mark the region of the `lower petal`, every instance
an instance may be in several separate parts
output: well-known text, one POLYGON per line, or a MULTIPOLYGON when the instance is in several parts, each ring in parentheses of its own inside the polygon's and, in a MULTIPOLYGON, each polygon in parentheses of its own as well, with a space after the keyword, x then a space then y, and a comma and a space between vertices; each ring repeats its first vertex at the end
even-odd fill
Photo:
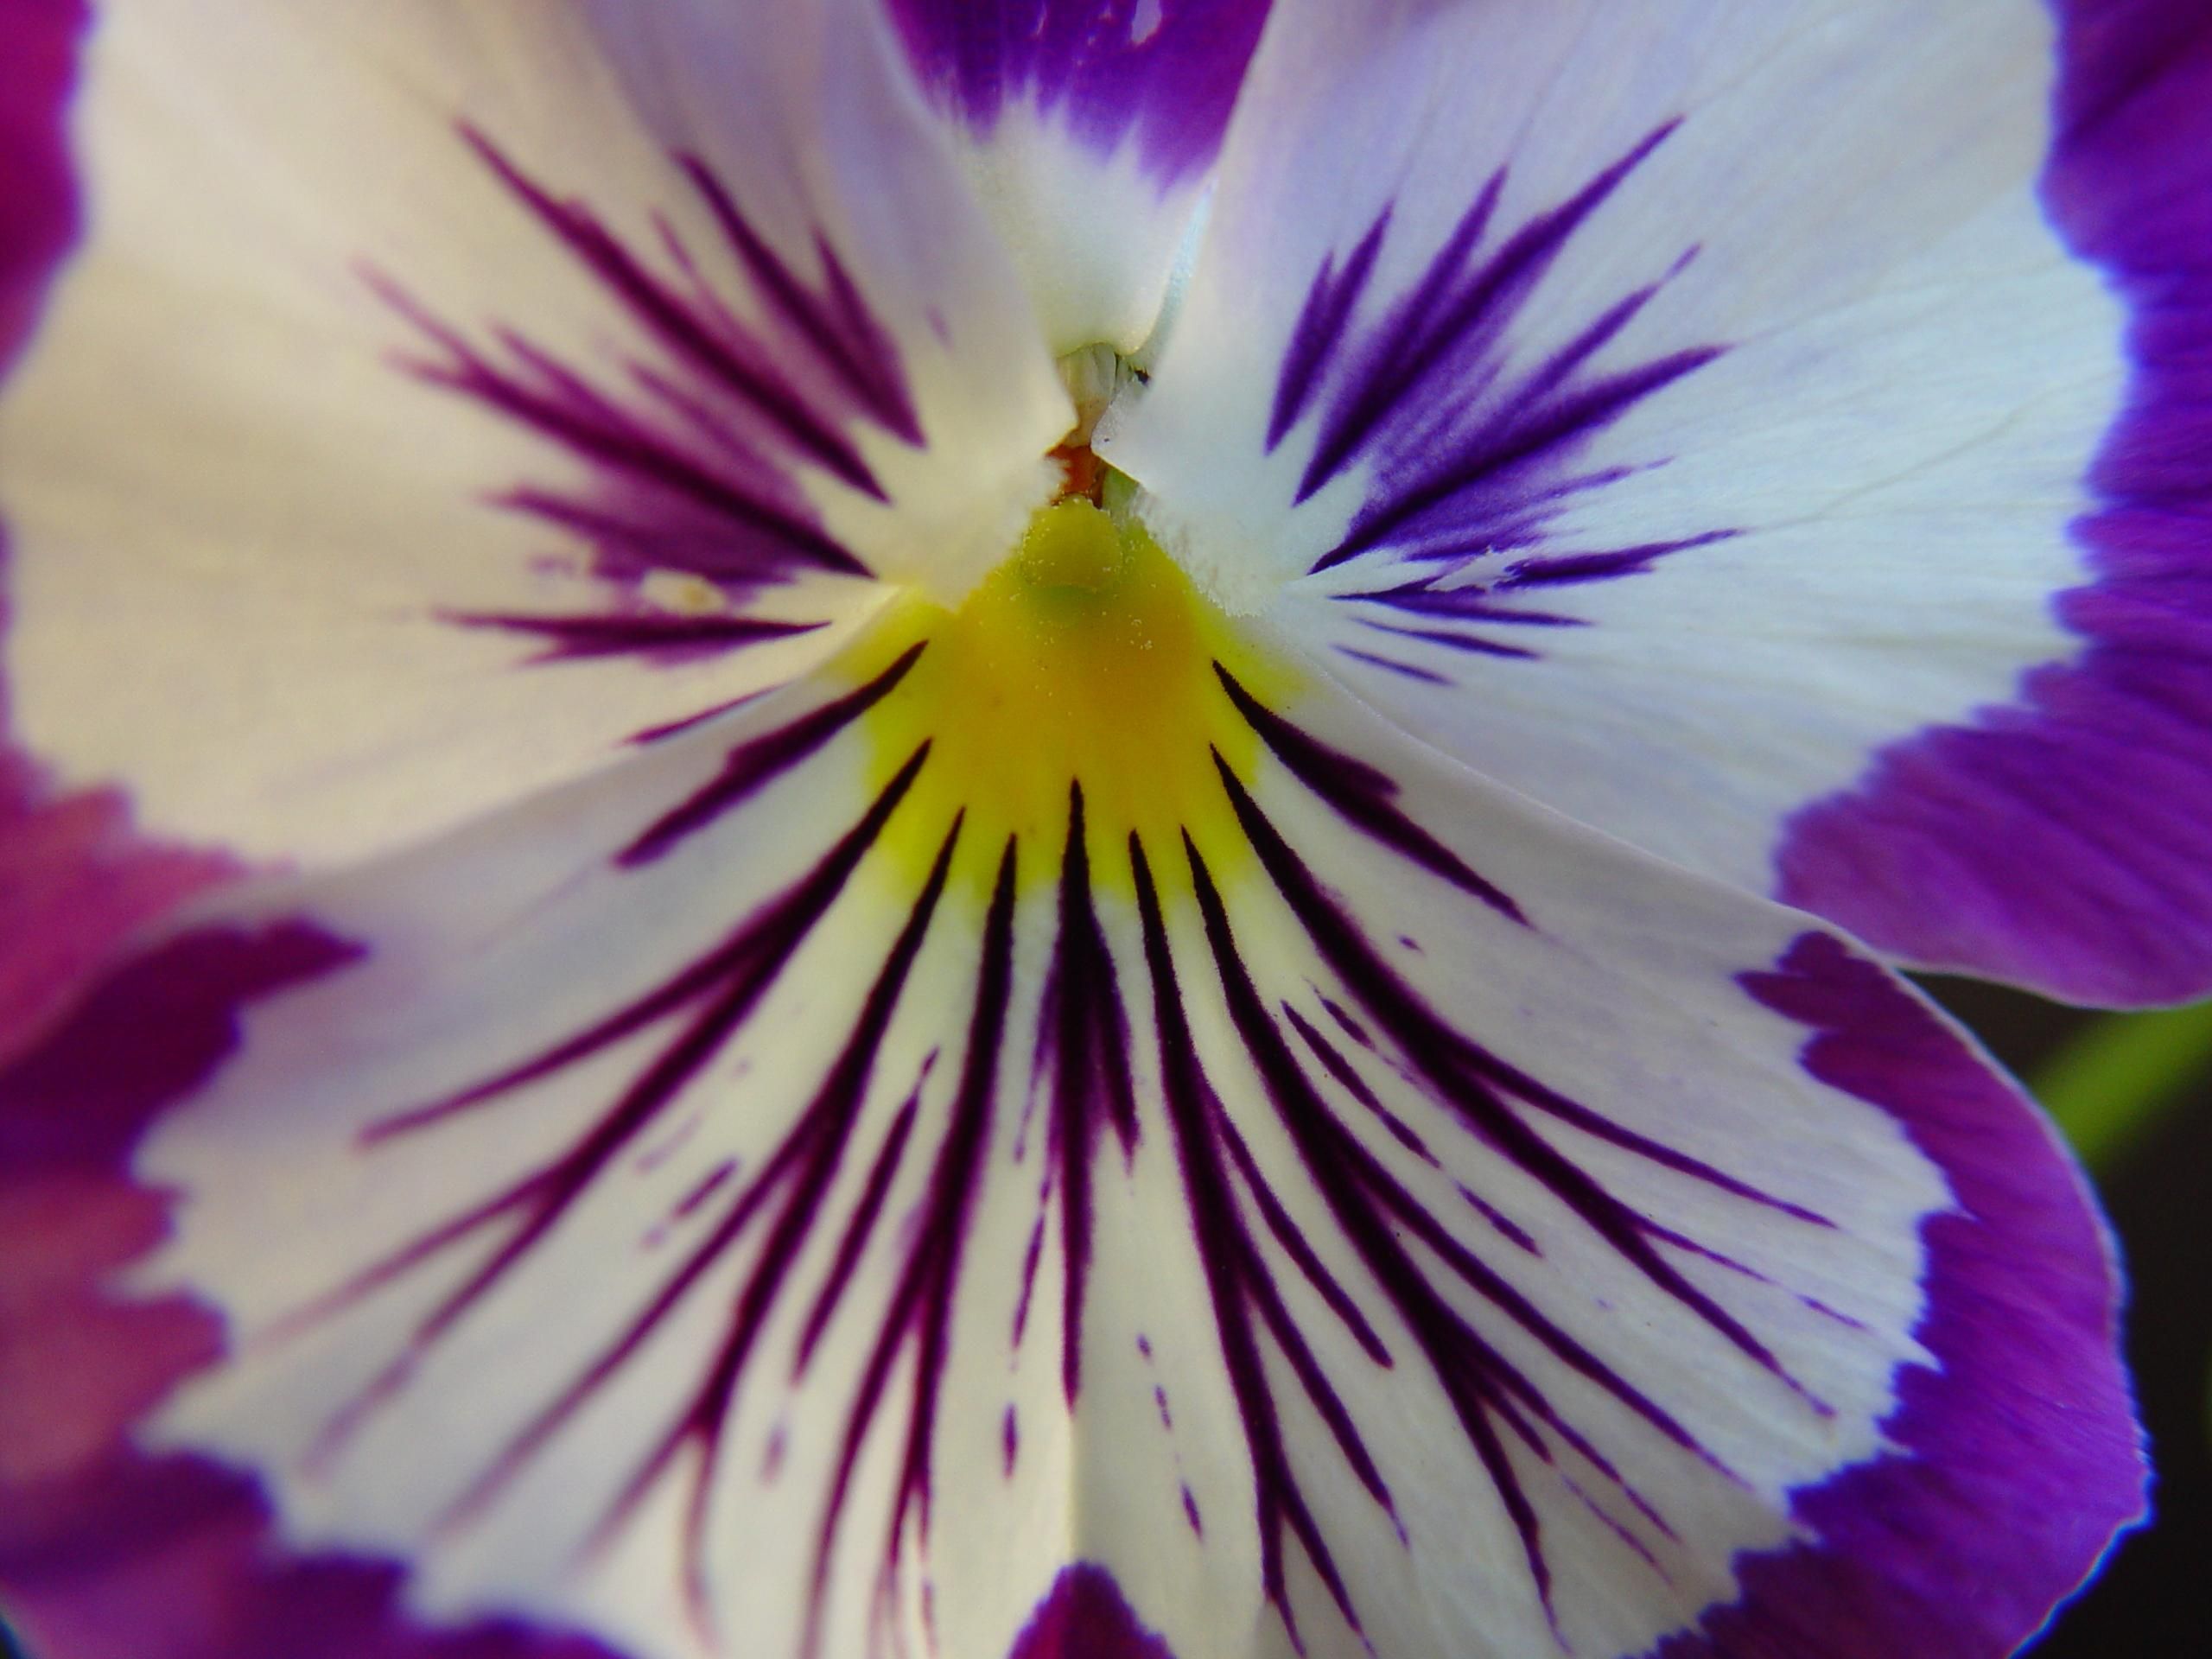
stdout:
POLYGON ((1131 813, 1100 749, 1077 762, 1055 817, 988 798, 944 694, 977 639, 958 619, 873 641, 829 683, 783 692, 480 829, 348 875, 245 893, 124 976, 0 1095, 9 1199, 48 1203, 85 1241, 55 1255, 35 1225, 0 1232, 10 1262, 47 1250, 26 1374, 0 1395, 82 1450, 18 1479, 0 1572, 57 1659, 103 1650, 78 1635, 98 1606, 149 1656, 187 1650, 187 1607, 251 1603, 237 1557, 181 1523, 166 1579, 137 1544, 91 1535, 88 1491, 225 1468, 229 1505, 187 1510, 236 1531, 264 1503, 279 1560, 369 1563, 380 1654, 528 1627, 644 1656, 1052 1654, 1074 1635, 1141 1655, 1758 1652, 1826 1597, 1847 1602, 1807 1651, 1993 1656, 2021 1640, 2139 1505, 2140 1463, 2113 1345, 2113 1270, 2081 1184, 2031 1108, 1909 989, 1797 914, 1698 881, 1472 779, 1245 645, 1208 667, 1187 728, 1147 722, 1173 814, 1131 813), (35 1363, 73 1339, 101 1356, 111 1396, 85 1404, 35 1363), (1172 752, 1190 741, 1210 792, 1187 794, 1172 752))

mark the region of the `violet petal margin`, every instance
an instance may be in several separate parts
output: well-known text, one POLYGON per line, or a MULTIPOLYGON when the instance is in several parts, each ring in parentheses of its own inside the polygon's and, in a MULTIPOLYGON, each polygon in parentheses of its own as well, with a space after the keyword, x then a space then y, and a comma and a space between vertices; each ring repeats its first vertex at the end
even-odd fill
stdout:
POLYGON ((1103 156, 1133 138, 1147 171, 1166 185, 1212 163, 1268 10, 1268 0, 888 0, 918 72, 978 132, 988 132, 1009 102, 1024 98, 1063 114, 1072 131, 1103 156))
POLYGON ((1109 1573, 1087 1562, 1065 1569, 1016 1643, 1010 1659, 1177 1659, 1159 1637, 1143 1629, 1109 1573))
POLYGON ((1892 1112, 1953 1184, 1957 1208, 1926 1224, 1928 1305, 1917 1336, 1934 1360, 1904 1376, 1898 1408, 1883 1427, 1896 1450, 1797 1495, 1792 1507, 1815 1540, 1738 1560, 1739 1599, 1656 1648, 1649 1659, 1929 1659, 2010 1651, 2041 1627, 2055 1587, 2076 1586, 2096 1567, 2115 1529, 2144 1516, 2144 1465, 2124 1372, 2114 1351, 2116 1273, 2081 1180, 2047 1128, 1918 1002, 1826 935, 1805 934, 1773 972, 1744 976, 1753 999, 1809 1028, 1802 1064, 1820 1080, 1892 1112))
MULTIPOLYGON (((0 684, 0 936, 9 942, 0 959, 0 1058, 16 1052, 132 929, 229 868, 220 859, 137 843, 130 835, 129 809, 121 796, 100 791, 54 801, 39 767, 9 743, 5 687, 0 684)), ((83 0, 14 0, 0 22, 0 376, 11 365, 30 334, 48 283, 77 234, 79 210, 63 120, 74 79, 77 42, 86 20, 83 0)), ((0 522, 0 581, 6 574, 7 531, 0 522)))
POLYGON ((75 42, 85 21, 83 0, 16 0, 0 29, 0 177, 7 182, 0 195, 0 369, 6 368, 29 328, 48 279, 76 231, 77 210, 60 116, 74 76, 75 42))
POLYGON ((252 1481, 200 1457, 143 1454, 130 1442, 130 1424, 219 1350, 222 1333, 210 1312, 181 1300, 124 1304, 104 1296, 96 1283, 152 1246, 166 1229, 164 1199, 131 1183, 127 1167, 137 1139, 162 1106, 201 1084, 237 1045, 238 1014, 250 1001, 345 963, 353 950, 312 928, 291 925, 251 935, 215 931, 186 936, 125 969, 0 1084, 0 1245, 11 1274, 0 1302, 0 1370, 38 1371, 40 1386, 0 1389, 0 1582, 35 1652, 81 1659, 617 1659, 600 1643, 497 1620, 433 1632, 414 1624, 401 1608, 401 1567, 355 1556, 279 1554, 271 1546, 266 1504, 252 1481))
POLYGON ((2075 660, 2032 670, 2013 704, 1985 711, 1974 725, 1928 729, 1881 753, 1859 784, 1795 816, 1777 851, 1778 897, 1835 919, 1878 945, 1919 963, 2012 978, 2087 1003, 2181 1001, 2212 988, 2212 14, 2197 0, 2057 0, 2062 55, 2054 153, 2041 185, 2046 212, 2073 251, 2101 269, 2132 308, 2133 386, 2087 481, 2101 504, 2075 525, 2097 580, 2058 597, 2057 614, 2084 642, 2075 660))

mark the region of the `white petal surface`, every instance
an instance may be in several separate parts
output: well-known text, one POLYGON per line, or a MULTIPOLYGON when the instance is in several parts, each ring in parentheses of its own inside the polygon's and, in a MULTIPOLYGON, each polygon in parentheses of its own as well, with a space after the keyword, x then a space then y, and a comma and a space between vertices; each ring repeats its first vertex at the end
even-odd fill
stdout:
POLYGON ((173 1241, 133 1279, 138 1294, 184 1287, 224 1313, 232 1356, 181 1389, 147 1439, 251 1471, 270 1491, 286 1545, 410 1560, 407 1606, 433 1630, 494 1615, 592 1632, 636 1656, 1006 1654, 1070 1566, 1109 1574, 1132 1618, 1180 1655, 1635 1654, 1738 1594, 1738 1558, 1811 1540, 1790 1496, 1880 1453, 1930 1305, 1923 1225, 1956 1202, 1949 1180, 1896 1116, 1807 1070, 1804 1027, 1745 992, 1803 938, 1802 917, 1674 873, 1421 754, 1325 690, 1285 722, 1227 678, 1216 715, 1248 722, 1261 748, 1221 782, 1241 840, 1202 815, 1187 845, 971 848, 917 864, 914 846, 953 847, 923 750, 879 785, 868 734, 911 690, 902 664, 842 702, 788 692, 666 744, 611 777, 359 875, 228 900, 227 924, 302 916, 364 948, 363 959, 251 1013, 239 1058, 154 1127, 137 1173, 182 1194, 173 1241))
POLYGON ((747 695, 812 661, 873 601, 855 571, 963 583, 1001 552, 1050 480, 1039 460, 1070 416, 1025 302, 874 12, 839 3, 793 8, 384 4, 165 6, 127 2, 102 10, 77 111, 90 228, 0 411, 0 503, 11 529, 10 689, 18 730, 72 782, 127 778, 147 826, 265 855, 346 856, 427 831, 602 761, 629 735, 747 695))
POLYGON ((261 1468, 293 1544, 416 1557, 410 1607, 433 1626, 510 1613, 588 1629, 637 1654, 861 1652, 921 1620, 920 1554, 1005 1562, 1002 1576, 944 1578, 933 1611, 949 1651, 1004 1649, 1067 1547, 1051 1521, 1065 1471, 1058 1356, 1046 1341, 1009 1351, 1030 1206, 974 1207, 965 1160, 1003 1158, 1014 1126, 997 1103, 995 1064, 1009 1015, 1013 915, 930 882, 893 883, 859 858, 912 779, 896 778, 870 818, 849 731, 785 779, 772 766, 743 812, 674 836, 626 867, 606 855, 722 776, 732 747, 804 716, 787 693, 740 725, 703 728, 596 783, 357 879, 263 902, 373 942, 365 965, 296 995, 251 1022, 245 1061, 145 1160, 192 1190, 177 1243, 143 1282, 213 1283, 241 1349, 237 1364, 184 1395, 157 1436, 261 1468), (475 1100, 437 1103, 640 1004, 630 1029, 475 1100), (927 1507, 937 1488, 987 1488, 997 1502, 927 1507))
POLYGON ((1144 401, 1118 413, 1100 447, 1150 490, 1153 519, 1226 604, 1277 615, 1361 692, 1427 741, 1563 810, 1697 869, 1765 890, 1782 823, 1796 808, 1852 782, 1884 743, 2008 697, 2024 670, 2075 651, 2050 601, 2083 575, 2067 529, 2123 382, 2118 307, 2044 223, 2032 191, 2049 135, 2051 25, 2025 0, 1950 6, 1344 7, 1295 1, 1280 9, 1227 147, 1218 204, 1175 339, 1144 401))

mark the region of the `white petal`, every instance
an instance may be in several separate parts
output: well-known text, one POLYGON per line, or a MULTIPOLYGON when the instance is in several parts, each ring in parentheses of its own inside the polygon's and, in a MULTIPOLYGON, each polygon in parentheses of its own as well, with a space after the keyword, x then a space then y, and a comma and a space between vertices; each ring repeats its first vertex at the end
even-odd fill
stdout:
POLYGON ((2080 651, 2050 603, 2087 569, 2069 530, 2125 379, 2119 306, 2044 222, 2033 190, 2050 138, 2051 26, 2042 8, 2014 0, 1956 8, 1646 6, 1627 18, 1593 8, 1291 6, 1279 13, 1228 143, 1218 206, 1174 340, 1143 401, 1118 412, 1101 449, 1148 486, 1152 518, 1227 604, 1278 615, 1351 685, 1426 741, 1570 814, 1694 868, 1765 891, 1791 814, 1856 779, 1885 744, 2011 697, 2024 670, 2080 651))
POLYGON ((1040 458, 1071 416, 1020 290, 875 18, 842 4, 756 10, 513 5, 165 6, 124 3, 103 12, 77 114, 91 226, 0 410, 0 497, 11 526, 11 694, 19 729, 73 781, 127 778, 148 825, 263 855, 347 855, 428 831, 601 762, 630 736, 753 692, 816 659, 874 601, 854 571, 963 584, 1001 555, 1050 480, 1040 458), (820 631, 734 647, 758 621, 820 631), (608 648, 633 626, 657 636, 639 649, 608 648))
POLYGON ((1869 1580, 1880 1629, 1920 1618, 1927 1553, 1989 1580, 1971 1615, 1936 1620, 1951 1653, 1995 1655, 2026 1631, 2132 1510, 2138 1468, 2110 1335, 2111 1272, 2082 1191, 2032 1111, 1908 992, 1799 915, 1670 870, 1422 753, 1325 688, 1281 716, 1225 674, 1205 717, 1224 752, 1218 804, 1140 842, 1074 810, 1065 843, 987 842, 932 780, 953 740, 884 755, 939 639, 843 691, 785 692, 513 816, 354 875, 232 895, 219 919, 234 930, 309 918, 359 956, 246 1013, 237 1057, 152 1119, 135 1178, 181 1195, 171 1239, 131 1281, 139 1296, 183 1290, 223 1314, 228 1349, 151 1420, 142 1445, 213 1457, 259 1483, 286 1554, 334 1550, 406 1563, 405 1612, 433 1633, 498 1618, 591 1633, 638 1656, 1016 1653, 1040 1605, 1154 1632, 1173 1654, 1628 1655, 1721 1613, 1765 1619, 1758 1564, 1801 1554, 1820 1584, 1869 1580), (1855 1480, 1898 1468, 1919 1554, 1910 1573, 1851 1530, 1855 1480), (2046 1478, 2081 1497, 2051 1537, 2012 1538, 1997 1520, 2046 1478), (1834 983, 1842 1002, 1808 1012, 1788 987, 1834 983))

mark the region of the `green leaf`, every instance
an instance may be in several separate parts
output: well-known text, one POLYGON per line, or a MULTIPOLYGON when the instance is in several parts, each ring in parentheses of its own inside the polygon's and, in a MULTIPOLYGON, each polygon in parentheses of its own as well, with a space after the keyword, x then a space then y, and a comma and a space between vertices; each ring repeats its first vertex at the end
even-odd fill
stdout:
POLYGON ((2212 1060, 2212 1002, 2145 1013, 2108 1015, 2094 1022, 2059 1049, 2030 1081, 2031 1089, 2058 1123, 2086 1165, 2104 1168, 2133 1145, 2212 1060))

